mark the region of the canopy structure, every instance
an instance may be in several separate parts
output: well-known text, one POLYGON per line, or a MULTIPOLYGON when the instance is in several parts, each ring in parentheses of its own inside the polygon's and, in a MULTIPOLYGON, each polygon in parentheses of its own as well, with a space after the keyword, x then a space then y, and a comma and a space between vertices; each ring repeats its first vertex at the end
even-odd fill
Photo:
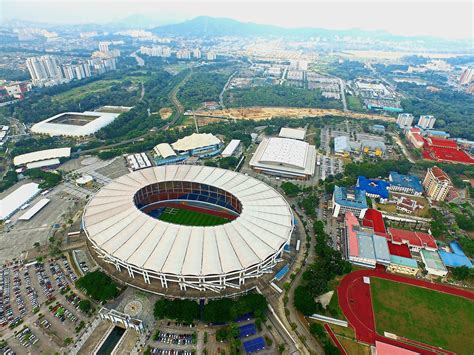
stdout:
POLYGON ((211 167, 183 165, 169 165, 140 170, 118 178, 100 190, 90 201, 84 210, 83 221, 86 234, 93 247, 105 260, 114 264, 118 270, 125 267, 132 278, 136 274, 142 275, 146 283, 150 283, 150 278, 159 280, 164 288, 171 282, 177 283, 184 290, 188 287, 205 290, 219 291, 229 286, 239 288, 248 278, 260 276, 275 266, 285 245, 290 240, 293 229, 293 218, 290 206, 277 191, 257 179, 232 171, 211 167), (160 195, 173 196, 174 201, 183 203, 199 194, 201 186, 207 186, 239 207, 237 218, 225 224, 205 227, 180 225, 163 221, 148 215, 136 206, 137 197, 147 194, 147 198, 158 199, 154 194, 158 185, 162 188, 160 195), (194 191, 180 194, 177 187, 192 186, 194 191), (169 193, 163 190, 163 186, 169 186, 169 193))

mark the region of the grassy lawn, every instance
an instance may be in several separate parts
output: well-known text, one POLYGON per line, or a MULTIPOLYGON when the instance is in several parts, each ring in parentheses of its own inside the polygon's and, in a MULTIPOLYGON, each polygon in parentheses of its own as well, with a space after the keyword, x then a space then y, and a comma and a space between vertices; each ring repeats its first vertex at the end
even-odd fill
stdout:
POLYGON ((348 107, 350 110, 360 112, 365 111, 362 101, 357 97, 353 96, 346 96, 346 99, 348 107))
POLYGON ((382 335, 387 332, 456 352, 460 354, 471 354, 474 347, 474 321, 474 302, 461 298, 417 287, 397 283, 381 279, 371 278, 371 289, 377 332, 382 335))
POLYGON ((144 81, 146 77, 129 76, 131 77, 125 77, 120 80, 100 80, 81 86, 77 87, 54 96, 53 99, 60 102, 65 102, 69 101, 73 99, 80 99, 90 94, 102 92, 108 90, 112 86, 126 80, 130 80, 131 82, 136 83, 144 81))
POLYGON ((167 222, 176 224, 192 226, 211 226, 224 224, 228 222, 228 220, 224 218, 203 213, 181 209, 171 208, 167 207, 164 212, 160 215, 159 219, 167 222))

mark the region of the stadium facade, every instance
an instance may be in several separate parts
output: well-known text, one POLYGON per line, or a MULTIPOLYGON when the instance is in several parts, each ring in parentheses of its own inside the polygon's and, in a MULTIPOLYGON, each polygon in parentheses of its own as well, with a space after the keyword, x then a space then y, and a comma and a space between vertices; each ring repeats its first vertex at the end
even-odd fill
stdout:
POLYGON ((239 173, 212 167, 183 165, 168 165, 140 170, 118 178, 100 190, 89 202, 84 211, 83 224, 90 245, 105 262, 112 263, 118 271, 127 270, 129 278, 142 277, 145 283, 160 282, 162 288, 177 287, 182 291, 188 289, 219 292, 227 288, 242 289, 248 280, 270 273, 281 257, 285 245, 289 243, 295 225, 290 206, 282 196, 271 187, 256 179, 239 173), (225 224, 214 226, 192 226, 166 222, 158 218, 163 209, 173 207, 224 217, 229 220, 225 224))

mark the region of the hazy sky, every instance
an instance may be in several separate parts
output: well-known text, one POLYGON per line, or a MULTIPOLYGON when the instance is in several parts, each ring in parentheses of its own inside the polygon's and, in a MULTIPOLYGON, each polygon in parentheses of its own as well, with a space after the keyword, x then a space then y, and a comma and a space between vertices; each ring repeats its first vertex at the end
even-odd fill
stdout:
POLYGON ((288 27, 319 27, 333 29, 357 28, 375 30, 383 30, 402 35, 430 35, 447 38, 473 38, 474 30, 474 2, 469 0, 456 1, 404 0, 395 1, 391 0, 365 1, 343 0, 283 1, 252 0, 236 1, 229 0, 211 1, 188 1, 178 0, 172 1, 152 0, 0 0, 0 21, 12 18, 53 23, 105 23, 132 15, 139 14, 155 18, 163 22, 174 22, 188 19, 201 15, 228 17, 243 21, 278 25, 288 27))

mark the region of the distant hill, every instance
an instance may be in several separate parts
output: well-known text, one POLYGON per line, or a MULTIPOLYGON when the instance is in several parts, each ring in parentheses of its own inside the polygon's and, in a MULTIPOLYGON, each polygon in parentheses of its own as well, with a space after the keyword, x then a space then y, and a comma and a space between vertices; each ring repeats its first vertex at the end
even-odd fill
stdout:
POLYGON ((411 37, 396 35, 383 31, 370 31, 358 29, 332 30, 308 27, 304 28, 285 28, 276 26, 242 22, 233 19, 225 18, 219 18, 204 16, 199 17, 179 23, 155 27, 152 31, 157 35, 179 37, 207 37, 240 36, 247 37, 251 36, 262 37, 266 37, 270 36, 281 37, 307 38, 316 37, 332 39, 339 38, 346 36, 367 38, 380 41, 393 42, 415 42, 423 47, 442 47, 446 49, 461 49, 464 45, 464 50, 473 47, 469 40, 448 40, 426 36, 417 36, 411 37))

